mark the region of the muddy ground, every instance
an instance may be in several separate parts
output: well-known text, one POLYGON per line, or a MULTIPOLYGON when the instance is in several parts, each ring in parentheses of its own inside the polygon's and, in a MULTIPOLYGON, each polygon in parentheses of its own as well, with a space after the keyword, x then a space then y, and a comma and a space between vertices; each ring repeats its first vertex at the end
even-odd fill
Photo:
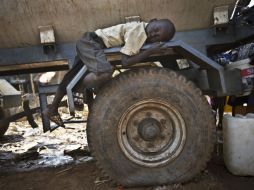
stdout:
MULTIPOLYGON (((20 121, 22 122, 12 123, 5 137, 0 142, 0 190, 13 190, 17 189, 22 190, 90 190, 120 190, 127 189, 116 185, 103 176, 97 168, 94 160, 90 155, 87 145, 85 130, 85 124, 69 124, 65 129, 59 128, 52 132, 42 133, 42 129, 41 124, 38 129, 31 129, 26 121, 20 121)), ((230 174, 225 167, 220 155, 218 153, 221 151, 215 151, 213 158, 208 165, 207 169, 198 176, 188 183, 159 187, 150 187, 128 188, 130 190, 204 190, 208 189, 225 190, 254 190, 254 177, 240 177, 230 174)), ((40 124, 40 118, 36 121, 40 124)), ((86 119, 83 116, 79 119, 86 119)), ((86 114, 81 113, 82 116, 86 114)))

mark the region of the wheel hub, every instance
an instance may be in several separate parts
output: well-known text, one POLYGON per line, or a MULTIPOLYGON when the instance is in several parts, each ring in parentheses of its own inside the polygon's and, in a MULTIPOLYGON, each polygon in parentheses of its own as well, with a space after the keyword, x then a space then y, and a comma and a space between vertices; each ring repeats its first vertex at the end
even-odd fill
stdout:
POLYGON ((152 118, 144 118, 146 119, 142 120, 138 127, 138 133, 142 139, 146 141, 150 141, 154 140, 159 136, 161 132, 161 128, 160 124, 156 119, 152 118))
POLYGON ((145 100, 147 101, 142 101, 135 104, 125 111, 125 112, 122 116, 118 125, 118 142, 122 150, 127 157, 129 159, 137 164, 149 167, 153 167, 163 165, 172 160, 178 156, 182 150, 185 142, 186 134, 185 123, 180 113, 171 105, 163 101, 153 100, 145 100))

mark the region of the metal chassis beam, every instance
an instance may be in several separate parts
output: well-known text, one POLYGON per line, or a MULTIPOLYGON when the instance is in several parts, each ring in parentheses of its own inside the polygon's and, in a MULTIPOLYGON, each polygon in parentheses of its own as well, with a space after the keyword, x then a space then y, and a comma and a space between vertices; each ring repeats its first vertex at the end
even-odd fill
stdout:
POLYGON ((50 130, 52 130, 50 125, 50 121, 48 117, 44 114, 44 112, 47 108, 48 104, 47 100, 47 96, 51 94, 55 94, 57 89, 58 85, 49 85, 43 86, 38 83, 38 89, 40 105, 42 121, 43 127, 43 131, 46 132, 50 130))
MULTIPOLYGON (((180 72, 186 75, 189 75, 192 80, 200 81, 204 83, 207 88, 204 90, 215 92, 214 95, 219 96, 235 94, 241 92, 241 79, 240 72, 236 71, 225 71, 224 68, 212 60, 205 56, 207 47, 213 45, 234 43, 243 39, 250 38, 254 39, 254 32, 252 28, 230 26, 225 31, 219 32, 212 28, 200 30, 177 32, 173 41, 166 43, 167 47, 173 51, 164 52, 164 54, 150 58, 158 61, 160 57, 167 55, 173 56, 174 53, 181 55, 181 56, 190 60, 198 65, 198 68, 193 69, 192 71, 180 72), (203 82, 204 79, 208 80, 203 82)), ((71 65, 74 61, 76 53, 75 49, 76 43, 74 42, 67 43, 57 44, 55 50, 45 54, 42 46, 34 46, 18 48, 0 49, 0 76, 30 73, 41 72, 56 70, 64 70, 68 69, 68 64, 56 64, 51 62, 66 60, 71 65), (20 65, 19 69, 16 68, 20 65)), ((50 126, 50 121, 43 113, 47 106, 47 95, 55 93, 57 86, 47 86, 43 87, 39 87, 39 93, 42 118, 44 132, 55 129, 59 126, 50 126)), ((73 116, 74 111, 74 107, 72 91, 73 88, 78 81, 86 72, 86 68, 84 66, 80 71, 76 77, 71 81, 67 88, 68 100, 70 112, 73 116)), ((33 127, 37 127, 37 125, 34 121, 32 115, 34 112, 38 112, 38 108, 30 109, 27 101, 24 105, 25 111, 5 119, 12 121, 23 116, 27 116, 30 123, 33 127)), ((107 49, 105 51, 106 55, 119 54, 120 47, 107 49)), ((142 50, 148 49, 151 45, 145 45, 142 50)), ((65 123, 72 122, 74 121, 65 121, 65 123)), ((85 121, 77 121, 81 123, 85 121)))
MULTIPOLYGON (((45 62, 49 62, 61 60, 67 60, 70 64, 74 62, 75 54, 76 56, 75 46, 75 42, 68 43, 57 44, 55 50, 46 54, 43 52, 43 48, 41 45, 37 46, 33 46, 18 48, 0 49, 0 76, 38 72, 43 72, 55 70, 61 70, 68 69, 68 66, 63 66, 55 65, 45 67, 45 62), (26 64, 28 65, 24 69, 16 70, 15 67, 17 65, 24 65, 26 64), (6 66, 11 66, 13 65, 12 69, 1 71, 1 68, 4 68, 6 66), (34 63, 41 63, 40 67, 33 68, 32 65, 34 63)), ((196 49, 202 53, 206 54, 207 46, 218 44, 225 44, 235 42, 248 37, 254 36, 254 32, 252 28, 246 27, 240 26, 242 27, 233 26, 229 25, 228 29, 226 31, 220 32, 215 33, 213 28, 181 32, 177 32, 174 39, 183 41, 196 49)))
MULTIPOLYGON (((196 72, 199 72, 195 79, 196 81, 202 80, 197 76, 204 76, 203 72, 205 70, 208 82, 208 86, 205 92, 210 92, 214 95, 219 96, 235 94, 240 94, 242 90, 240 82, 236 83, 237 87, 233 88, 229 85, 232 78, 228 73, 234 72, 236 76, 233 81, 241 81, 240 70, 237 75, 237 71, 225 71, 223 67, 202 53, 192 47, 181 41, 177 40, 178 41, 170 41, 165 44, 169 49, 165 51, 163 55, 173 56, 178 55, 182 57, 191 61, 197 65, 196 72), (230 86, 232 88, 227 88, 230 86)), ((111 48, 105 50, 105 53, 110 54, 118 53, 120 50, 120 48, 111 48)), ((147 45, 143 46, 142 50, 148 49, 152 45, 147 45)), ((160 55, 154 55, 157 57, 157 61, 160 60, 160 55)), ((202 86, 198 86, 202 89, 203 91, 202 86)))
POLYGON ((226 94, 227 93, 225 77, 224 76, 224 68, 220 65, 214 61, 198 51, 190 46, 180 41, 175 41, 177 42, 172 42, 166 45, 169 47, 173 48, 176 52, 180 54, 187 59, 188 59, 197 64, 200 66, 199 70, 206 70, 208 74, 208 81, 211 89, 215 90, 222 93, 222 94, 226 94), (214 74, 218 76, 216 77, 219 78, 218 82, 216 86, 212 85, 215 83, 212 83, 213 79, 214 74))
MULTIPOLYGON (((72 42, 68 43, 56 44, 56 51, 52 51, 47 54, 46 55, 43 51, 43 46, 41 45, 25 47, 18 48, 14 48, 0 49, 0 65, 2 66, 17 65, 22 64, 37 63, 54 61, 61 60, 68 60, 73 63, 76 54, 75 47, 76 46, 75 42, 72 42)), ((41 68, 42 66, 43 68, 43 63, 42 64, 41 68)))
POLYGON ((72 116, 75 116, 75 110, 73 94, 73 89, 75 86, 79 81, 85 74, 87 70, 87 67, 84 65, 79 71, 75 77, 71 80, 66 89, 68 100, 69 111, 72 116))
MULTIPOLYGON (((215 34, 213 29, 196 30, 194 31, 179 32, 176 34, 175 39, 182 39, 190 44, 189 46, 185 43, 177 40, 166 43, 168 47, 174 50, 174 53, 180 54, 183 57, 189 59, 198 65, 200 70, 206 70, 209 84, 209 88, 217 92, 218 95, 223 95, 228 94, 228 83, 229 74, 225 74, 224 68, 204 55, 207 46, 215 44, 220 44, 231 43, 246 37, 254 36, 254 31, 249 28, 243 27, 235 27, 229 26, 227 30, 222 32, 218 32, 215 34), (227 79, 224 79, 226 75, 227 79)), ((45 62, 53 61, 66 60, 71 64, 74 60, 76 52, 75 51, 75 43, 56 44, 56 51, 50 52, 48 54, 44 54, 41 46, 35 46, 22 48, 6 49, 0 49, 0 75, 7 75, 9 72, 1 72, 1 67, 13 65, 14 69, 10 70, 10 74, 20 74, 28 71, 31 72, 47 71, 64 69, 60 66, 45 67, 45 62), (29 67, 22 70, 15 70, 15 65, 23 65, 25 64, 29 67), (28 66, 31 64, 41 62, 41 67, 37 67, 36 70, 28 66)), ((119 47, 115 48, 106 49, 105 52, 108 55, 115 54, 115 55, 119 54, 119 47)), ((144 50, 150 47, 150 45, 146 45, 141 49, 144 50)), ((164 55, 157 55, 157 57, 150 57, 159 60, 159 57, 164 55)), ((238 89, 234 89, 231 93, 240 91, 238 89)), ((172 55, 172 51, 167 53, 172 55)))

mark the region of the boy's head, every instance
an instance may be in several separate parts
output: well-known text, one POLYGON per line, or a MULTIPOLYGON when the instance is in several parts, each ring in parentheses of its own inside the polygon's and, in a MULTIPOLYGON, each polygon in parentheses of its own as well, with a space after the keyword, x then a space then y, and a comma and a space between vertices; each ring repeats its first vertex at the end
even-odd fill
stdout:
POLYGON ((175 27, 173 23, 168 19, 162 19, 158 20, 156 19, 152 19, 148 24, 146 28, 147 39, 147 43, 162 42, 168 41, 172 39, 175 33, 175 27))

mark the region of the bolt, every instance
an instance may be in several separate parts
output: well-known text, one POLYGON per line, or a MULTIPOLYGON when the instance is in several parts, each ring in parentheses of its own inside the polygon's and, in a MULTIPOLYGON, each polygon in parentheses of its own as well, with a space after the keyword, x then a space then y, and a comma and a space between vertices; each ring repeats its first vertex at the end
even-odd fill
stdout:
POLYGON ((141 139, 137 136, 136 136, 132 139, 137 142, 138 141, 141 139))
POLYGON ((165 119, 161 119, 160 121, 162 125, 165 125, 166 124, 166 120, 165 119))
POLYGON ((159 137, 163 140, 166 138, 164 137, 166 136, 162 135, 159 137))
POLYGON ((155 146, 154 145, 153 143, 148 143, 147 146, 147 148, 151 148, 155 146))

